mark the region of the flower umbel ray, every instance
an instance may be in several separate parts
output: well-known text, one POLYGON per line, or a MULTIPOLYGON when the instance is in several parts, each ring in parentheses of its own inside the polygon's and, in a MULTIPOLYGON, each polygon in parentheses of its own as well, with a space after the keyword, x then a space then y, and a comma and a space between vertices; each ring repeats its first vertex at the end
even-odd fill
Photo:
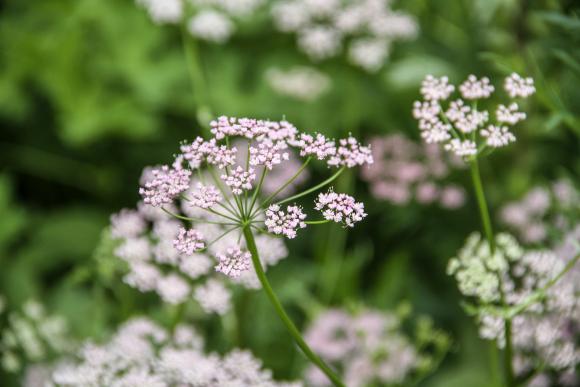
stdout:
POLYGON ((318 218, 310 220, 303 208, 294 201, 325 188, 341 175, 345 169, 372 164, 373 159, 370 147, 362 144, 352 136, 335 141, 322 135, 302 133, 291 123, 222 116, 210 123, 213 138, 208 140, 198 137, 191 142, 184 142, 171 165, 165 165, 153 170, 139 191, 147 205, 159 207, 176 218, 194 227, 181 229, 173 244, 183 254, 192 255, 200 251, 211 250, 213 244, 222 238, 231 237, 230 233, 237 231, 239 236, 237 245, 218 257, 219 263, 215 269, 233 280, 244 277, 251 270, 250 257, 255 274, 280 318, 303 352, 337 386, 344 386, 339 377, 310 348, 285 312, 264 272, 260 255, 254 236, 254 231, 294 238, 299 234, 299 230, 308 226, 332 222, 339 223, 349 228, 365 218, 364 205, 351 196, 330 190, 326 193, 319 193, 317 201, 313 203, 314 210, 322 212, 318 218), (290 197, 279 197, 287 194, 287 188, 295 184, 313 160, 325 163, 333 172, 329 178, 290 197), (278 189, 262 193, 266 180, 274 177, 276 168, 294 168, 296 172, 283 174, 285 181, 277 181, 278 189), (204 224, 219 227, 226 231, 207 241, 202 231, 194 228, 204 224), (179 199, 188 217, 172 211, 173 201, 179 199), (299 167, 290 163, 292 155, 300 156, 304 160, 299 167))

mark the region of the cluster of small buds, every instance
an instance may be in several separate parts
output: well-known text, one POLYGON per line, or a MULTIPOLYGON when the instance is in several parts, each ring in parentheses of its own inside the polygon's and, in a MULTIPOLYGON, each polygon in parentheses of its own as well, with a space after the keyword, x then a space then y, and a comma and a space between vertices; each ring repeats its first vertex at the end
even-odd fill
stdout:
POLYGON ((320 193, 315 203, 315 209, 322 212, 323 217, 327 220, 343 224, 348 227, 354 227, 354 224, 364 219, 367 215, 364 211, 364 204, 355 200, 352 196, 342 193, 336 193, 330 189, 327 193, 320 193))
POLYGON ((25 364, 36 364, 49 360, 52 356, 65 353, 74 345, 69 338, 70 334, 66 320, 59 315, 48 315, 43 305, 32 299, 24 303, 21 310, 7 313, 7 326, 4 326, 0 335, 0 366, 9 373, 19 372, 25 364))
POLYGON ((331 78, 314 68, 302 66, 296 66, 286 70, 275 68, 271 68, 265 72, 265 78, 269 85, 277 94, 305 102, 311 102, 320 98, 331 86, 331 78))
POLYGON ((264 141, 259 143, 257 147, 249 147, 249 163, 253 166, 263 166, 270 171, 276 166, 289 159, 289 153, 281 150, 286 148, 283 142, 274 143, 271 141, 264 141))
POLYGON ((279 2, 275 2, 272 8, 272 14, 276 27, 283 32, 296 34, 299 48, 313 60, 318 61, 338 56, 341 52, 343 45, 347 44, 348 57, 351 63, 369 72, 378 72, 388 58, 391 44, 395 41, 415 38, 418 32, 418 27, 415 21, 411 16, 400 11, 392 11, 389 0, 364 0, 355 2, 335 0, 285 0, 279 2))
POLYGON ((335 155, 336 149, 334 141, 328 139, 322 134, 318 133, 314 136, 302 132, 294 144, 300 151, 300 156, 315 156, 319 160, 324 160, 335 155))
POLYGON ((230 175, 225 174, 221 176, 225 184, 230 187, 231 190, 234 195, 241 195, 244 191, 248 191, 252 189, 252 183, 255 179, 256 175, 252 167, 245 171, 243 167, 239 166, 234 170, 232 171, 230 175))
POLYGON ((350 135, 348 138, 339 140, 339 145, 335 154, 330 157, 328 161, 328 166, 345 166, 349 168, 361 165, 369 165, 373 163, 373 159, 370 147, 365 146, 361 146, 355 138, 350 135))
MULTIPOLYGON (((474 233, 467 239, 465 244, 455 257, 449 261, 447 273, 455 277, 461 292, 468 297, 472 297, 484 304, 499 301, 501 292, 500 285, 508 275, 510 264, 521 259, 524 252, 515 239, 508 234, 499 234, 496 238, 496 249, 493 255, 487 242, 481 238, 480 233, 474 233)), ((503 285, 508 286, 506 281, 503 285)))
POLYGON ((375 198, 387 201, 395 205, 405 205, 413 200, 424 205, 436 203, 447 209, 456 209, 462 207, 465 202, 465 192, 460 186, 446 183, 452 168, 462 168, 465 164, 461 159, 445 153, 435 144, 419 144, 400 134, 394 134, 381 137, 376 137, 371 140, 372 155, 375 162, 360 171, 363 179, 370 183, 371 192, 375 198))
POLYGON ((263 369, 261 362, 248 351, 236 349, 222 356, 215 353, 205 353, 203 339, 192 327, 178 324, 174 332, 169 332, 149 319, 143 318, 133 318, 120 327, 111 339, 101 344, 86 341, 74 358, 66 358, 59 362, 51 373, 49 380, 43 384, 57 387, 114 386, 250 386, 301 387, 301 383, 280 383, 273 380, 271 371, 263 369))
POLYGON ((512 98, 519 97, 526 98, 531 95, 535 93, 536 89, 535 88, 533 79, 529 77, 525 78, 522 77, 516 73, 512 73, 510 76, 505 79, 504 87, 510 96, 512 98))
POLYGON ((187 29, 192 36, 214 43, 222 44, 228 41, 235 31, 237 22, 246 19, 264 4, 264 0, 246 0, 242 1, 236 0, 136 0, 136 3, 147 11, 153 21, 158 24, 174 24, 187 23, 187 29), (188 12, 194 10, 193 15, 188 12))
POLYGON ((238 278, 246 271, 250 270, 251 266, 251 255, 248 251, 243 251, 238 247, 230 247, 223 253, 215 255, 219 262, 215 268, 216 272, 220 272, 232 278, 238 278))
POLYGON ((561 179, 548 186, 536 186, 529 190, 520 200, 508 203, 500 211, 500 219, 525 243, 543 243, 549 235, 569 229, 574 221, 580 217, 580 209, 577 204, 580 199, 580 193, 569 180, 561 179))
POLYGON ((306 223, 304 221, 306 217, 301 208, 297 206, 288 206, 285 213, 282 209, 280 205, 273 204, 275 205, 270 205, 265 214, 266 216, 265 224, 269 232, 279 235, 282 234, 291 239, 295 238, 297 229, 306 227, 306 223))
POLYGON ((218 203, 222 201, 222 197, 218 189, 213 185, 205 185, 201 183, 198 183, 195 190, 191 192, 190 200, 190 204, 195 207, 199 207, 205 209, 212 208, 218 203))
POLYGON ((204 238, 201 232, 197 231, 199 230, 191 229, 187 230, 183 227, 179 229, 177 237, 173 241, 173 245, 177 251, 185 255, 189 256, 193 255, 197 251, 202 250, 205 246, 204 238))
POLYGON ((580 289, 580 272, 572 270, 566 272, 568 262, 576 257, 580 252, 577 246, 572 254, 563 254, 561 248, 557 248, 553 251, 526 251, 509 235, 501 234, 496 237, 497 250, 493 257, 486 242, 477 234, 470 236, 458 256, 450 261, 448 271, 457 279, 459 288, 465 296, 473 297, 482 308, 477 312, 480 325, 480 335, 485 339, 496 340, 499 347, 505 347, 504 318, 502 314, 495 313, 488 307, 503 302, 507 307, 514 308, 526 305, 519 313, 512 317, 512 342, 518 358, 517 371, 525 375, 539 362, 556 374, 574 374, 577 366, 580 362, 580 352, 575 343, 580 334, 577 328, 580 321, 580 301, 578 297, 580 289))
MULTIPOLYGON (((451 100, 447 109, 442 106, 443 102, 448 100, 455 89, 447 77, 438 78, 428 75, 423 82, 420 91, 425 101, 415 101, 413 109, 413 116, 418 120, 422 138, 428 143, 443 143, 445 149, 461 157, 468 159, 480 153, 486 148, 499 148, 516 141, 515 135, 511 132, 509 127, 527 118, 525 113, 519 111, 518 103, 512 102, 507 106, 500 104, 495 111, 495 122, 490 122, 490 113, 485 110, 478 110, 477 101, 490 98, 495 89, 488 78, 484 77, 479 79, 473 75, 469 76, 467 80, 458 87, 463 99, 451 100), (468 105, 465 101, 472 101, 468 105)), ((504 87, 510 98, 527 97, 535 91, 532 80, 528 77, 526 81, 527 88, 515 81, 519 76, 512 74, 506 81, 504 87)))
MULTIPOLYGON (((402 333, 401 318, 394 314, 376 310, 364 310, 355 315, 339 309, 330 309, 319 315, 306 331, 305 338, 319 355, 342 373, 345 384, 350 387, 362 387, 372 385, 402 385, 419 372, 429 372, 425 368, 433 355, 419 349, 423 343, 414 342, 402 333)), ((424 331, 416 334, 426 337, 434 346, 438 347, 436 351, 446 352, 448 338, 442 333, 424 325, 420 329, 424 331)), ((306 370, 305 378, 309 386, 318 387, 332 386, 330 382, 320 370, 312 366, 306 370)))
POLYGON ((139 192, 142 196, 145 203, 155 206, 160 206, 172 203, 175 197, 189 188, 191 172, 189 169, 175 168, 164 165, 159 169, 155 169, 151 171, 153 178, 145 183, 144 187, 140 188, 139 192))

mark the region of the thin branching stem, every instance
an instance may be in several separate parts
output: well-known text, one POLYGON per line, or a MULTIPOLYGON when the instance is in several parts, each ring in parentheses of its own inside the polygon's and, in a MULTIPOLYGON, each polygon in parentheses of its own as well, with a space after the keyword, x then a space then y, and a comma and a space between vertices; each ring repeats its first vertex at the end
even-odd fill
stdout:
POLYGON ((268 197, 266 198, 262 204, 262 208, 265 208, 274 198, 294 181, 303 171, 309 163, 311 161, 312 157, 308 157, 296 173, 285 183, 277 190, 268 197))
POLYGON ((188 217, 177 214, 174 213, 162 207, 161 208, 162 210, 171 216, 175 217, 175 218, 187 221, 199 223, 206 223, 220 225, 239 225, 239 221, 235 220, 237 223, 218 222, 210 221, 205 219, 188 217))
POLYGON ((318 190, 332 182, 342 174, 347 167, 342 166, 337 172, 327 179, 317 185, 306 190, 298 194, 292 196, 288 198, 282 200, 276 203, 278 205, 283 204, 290 201, 293 201, 299 198, 307 195, 318 190))

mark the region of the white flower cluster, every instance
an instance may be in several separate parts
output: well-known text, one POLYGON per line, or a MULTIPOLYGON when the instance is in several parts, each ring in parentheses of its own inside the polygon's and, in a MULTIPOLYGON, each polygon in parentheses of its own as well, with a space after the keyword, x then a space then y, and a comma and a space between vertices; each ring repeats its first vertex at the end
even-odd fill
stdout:
POLYGON ((459 158, 442 151, 436 144, 418 144, 402 134, 391 134, 383 137, 376 137, 371 140, 371 146, 374 163, 361 170, 362 178, 370 183, 370 190, 374 197, 380 200, 384 200, 399 206, 407 205, 413 200, 420 204, 425 205, 436 203, 447 209, 454 209, 461 208, 465 202, 465 193, 462 187, 447 183, 451 169, 464 167, 465 163, 459 158))
POLYGON ((141 386, 159 387, 166 386, 190 386, 211 387, 234 386, 294 387, 299 387, 302 383, 279 383, 274 380, 270 371, 263 368, 261 362, 248 351, 236 349, 222 356, 214 353, 205 354, 203 350, 204 342, 194 329, 184 325, 179 325, 172 334, 146 318, 135 318, 122 325, 110 340, 102 344, 88 342, 83 345, 75 360, 65 360, 55 367, 47 386, 56 387, 95 387, 108 386, 112 387, 141 386))
POLYGON ((186 23, 188 31, 195 37, 211 42, 221 44, 225 43, 235 31, 235 23, 251 15, 263 4, 265 0, 136 0, 137 4, 146 9, 152 20, 158 24, 173 24, 186 23))
MULTIPOLYGON (((483 308, 479 311, 480 334, 483 338, 497 341, 498 346, 503 347, 505 343, 504 328, 504 316, 484 307, 491 304, 498 305, 501 296, 508 308, 528 306, 512 317, 512 341, 517 357, 516 367, 519 373, 524 374, 535 368, 538 362, 554 373, 569 378, 573 375, 576 380, 575 369, 580 363, 580 351, 576 344, 580 334, 580 270, 571 270, 550 287, 551 282, 565 269, 567 263, 580 253, 577 247, 573 249, 568 246, 558 248, 553 251, 524 251, 512 237, 506 234, 499 234, 496 239, 497 248, 495 255, 491 256, 488 244, 480 238, 479 234, 471 235, 458 256, 450 261, 448 271, 457 279, 459 288, 463 294, 474 298, 483 308)), ((580 226, 573 236, 577 243, 580 232, 580 226)))
MULTIPOLYGON (((425 364, 429 363, 431 355, 418 349, 421 345, 404 335, 401 328, 401 319, 394 314, 377 310, 364 310, 355 315, 346 312, 340 309, 330 309, 319 315, 306 331, 305 337, 312 349, 331 365, 341 372, 346 386, 353 387, 361 387, 373 385, 404 385, 407 380, 425 364)), ((306 380, 309 386, 318 387, 332 386, 330 382, 318 368, 311 366, 306 371, 306 380)), ((423 326, 423 336, 428 337, 427 341, 436 346, 445 347, 443 333, 434 330, 431 326, 423 326)), ((437 349, 445 352, 446 348, 437 349)))
POLYGON ((388 57, 391 44, 397 40, 414 38, 418 32, 418 27, 414 19, 409 15, 399 11, 395 11, 390 8, 390 0, 354 0, 350 1, 332 0, 283 0, 275 3, 272 8, 272 15, 276 26, 281 32, 296 33, 299 48, 303 51, 313 60, 317 61, 338 56, 341 52, 343 45, 348 45, 348 57, 351 62, 369 72, 376 72, 381 68, 388 57))
POLYGON ((33 300, 29 300, 22 306, 22 310, 18 312, 12 312, 7 315, 7 326, 3 328, 0 337, 0 361, 2 368, 9 372, 18 372, 24 364, 37 363, 48 360, 54 355, 63 353, 70 349, 73 343, 68 339, 69 334, 67 324, 63 317, 52 315, 48 315, 43 305, 33 300))
POLYGON ((580 199, 580 193, 570 180, 561 179, 547 186, 536 186, 529 190, 521 199, 506 204, 500 211, 500 218, 521 240, 527 243, 543 243, 551 233, 570 229, 574 221, 580 217, 580 207, 578 203, 580 199))
MULTIPOLYGON (((193 206, 191 201, 180 200, 181 211, 174 207, 167 207, 170 212, 192 217, 208 223, 194 225, 195 229, 185 229, 180 221, 161 209, 139 203, 137 210, 123 210, 118 214, 112 216, 111 234, 119 243, 113 253, 128 264, 128 271, 124 278, 124 282, 142 292, 155 291, 166 303, 177 304, 185 302, 193 297, 200 305, 205 312, 223 314, 231 308, 231 292, 228 284, 233 282, 252 289, 260 287, 253 267, 247 262, 228 267, 226 257, 232 256, 227 252, 233 249, 243 251, 245 247, 241 242, 239 231, 228 232, 228 227, 211 223, 214 218, 213 214, 202 207, 193 206), (139 225, 139 227, 118 226, 129 223, 139 225), (203 235, 203 243, 199 240, 203 235)), ((288 255, 282 239, 259 234, 255 239, 261 252, 262 265, 271 266, 288 255)), ((189 191, 185 191, 184 197, 199 197, 199 186, 194 181, 189 191)), ((248 257, 244 251, 243 256, 248 257)))
POLYGON ((265 73, 265 77, 269 85, 276 93, 301 101, 308 102, 315 101, 329 89, 331 84, 331 80, 328 76, 314 68, 302 66, 296 66, 285 70, 278 68, 271 68, 265 73))
MULTIPOLYGON (((426 143, 443 143, 445 149, 461 157, 469 158, 479 154, 485 147, 494 148, 504 147, 517 140, 515 136, 511 131, 510 127, 525 119, 527 114, 519 111, 518 103, 512 102, 508 106, 500 104, 495 110, 495 119, 490 123, 490 113, 486 110, 480 110, 481 105, 478 101, 489 98, 493 93, 495 89, 487 77, 479 79, 473 75, 469 76, 466 81, 458 87, 462 98, 450 102, 446 110, 441 103, 448 100, 455 89, 447 77, 438 78, 428 75, 423 82, 420 91, 425 101, 415 101, 413 109, 413 116, 418 120, 422 138, 426 143)), ((520 97, 525 98, 534 93, 533 81, 529 77, 524 81, 515 73, 506 78, 504 87, 510 98, 520 97)))

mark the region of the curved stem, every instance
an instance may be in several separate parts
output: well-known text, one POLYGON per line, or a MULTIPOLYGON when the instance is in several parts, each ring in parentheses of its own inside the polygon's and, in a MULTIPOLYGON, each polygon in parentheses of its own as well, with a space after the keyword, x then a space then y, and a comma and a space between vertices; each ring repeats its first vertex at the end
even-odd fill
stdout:
MULTIPOLYGON (((483 188, 477 157, 473 157, 470 161, 470 166, 471 174, 484 232, 490 248, 491 255, 495 255, 496 246, 489 210, 483 188)), ((504 333, 505 341, 504 364, 504 370, 506 381, 506 385, 509 387, 514 385, 515 375, 514 377, 513 360, 512 327, 511 318, 504 318, 504 333)), ((501 277, 500 280, 500 296, 502 305, 506 306, 501 277)))
POLYGON ((278 202, 276 204, 280 205, 281 204, 291 201, 295 200, 301 197, 309 194, 320 189, 321 188, 329 184, 337 178, 344 172, 345 168, 346 167, 341 167, 336 173, 324 181, 317 185, 309 189, 285 199, 278 202))
POLYGON ((299 331, 285 311, 282 305, 275 294, 265 274, 260 261, 259 255, 252 231, 248 224, 243 230, 244 235, 248 249, 251 254, 254 267, 259 280, 261 284, 276 312, 302 351, 310 361, 316 365, 332 382, 336 387, 346 387, 333 370, 317 355, 312 351, 301 335, 299 331))

